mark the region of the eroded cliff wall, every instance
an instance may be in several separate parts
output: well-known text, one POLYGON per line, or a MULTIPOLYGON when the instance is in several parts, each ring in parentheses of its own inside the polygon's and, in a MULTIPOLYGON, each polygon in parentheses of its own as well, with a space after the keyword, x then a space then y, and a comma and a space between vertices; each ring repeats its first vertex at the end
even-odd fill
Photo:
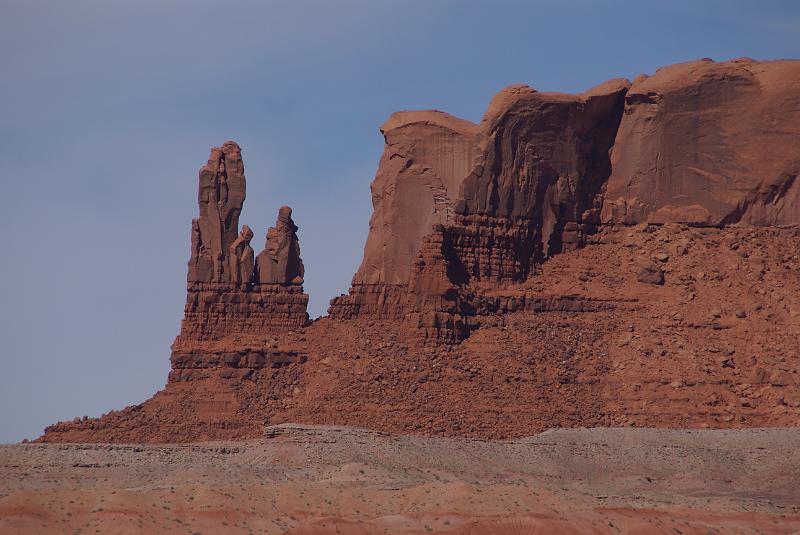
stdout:
POLYGON ((608 223, 674 222, 704 225, 741 224, 762 226, 777 225, 797 225, 800 221, 800 120, 800 61, 759 62, 741 59, 722 63, 706 60, 674 65, 660 69, 652 76, 639 76, 628 92, 622 123, 611 154, 612 172, 607 185, 602 219, 608 223))
POLYGON ((329 313, 338 319, 361 315, 410 319, 434 338, 459 339, 469 334, 471 317, 482 313, 474 307, 487 284, 520 283, 531 277, 546 257, 581 246, 602 227, 615 224, 678 223, 711 226, 736 224, 789 226, 800 224, 800 155, 800 61, 756 62, 744 59, 721 63, 704 60, 666 67, 650 77, 640 76, 633 84, 623 79, 610 80, 580 95, 538 92, 524 85, 509 86, 493 98, 479 126, 473 126, 442 114, 406 112, 387 121, 403 134, 384 127, 386 146, 373 186, 374 211, 363 264, 355 276, 349 295, 334 299, 329 313), (461 125, 456 143, 443 144, 433 120, 461 125), (430 187, 431 177, 445 169, 440 190, 430 187))

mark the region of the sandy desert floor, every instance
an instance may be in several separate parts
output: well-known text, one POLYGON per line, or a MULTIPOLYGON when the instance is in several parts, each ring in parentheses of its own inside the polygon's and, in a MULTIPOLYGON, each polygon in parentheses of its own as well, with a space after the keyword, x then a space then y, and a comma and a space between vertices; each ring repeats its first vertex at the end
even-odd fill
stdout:
POLYGON ((243 442, 217 442, 187 445, 25 444, 0 446, 0 533, 257 533, 326 534, 437 533, 469 534, 598 533, 800 533, 800 429, 700 430, 607 429, 562 429, 508 442, 393 435, 352 428, 286 425, 268 428, 265 438, 243 442))

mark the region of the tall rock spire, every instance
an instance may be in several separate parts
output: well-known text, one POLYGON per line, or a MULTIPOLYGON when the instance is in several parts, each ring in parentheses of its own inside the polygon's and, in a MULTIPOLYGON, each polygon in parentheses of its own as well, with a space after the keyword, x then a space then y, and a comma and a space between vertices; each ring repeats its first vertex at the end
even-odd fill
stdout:
POLYGON ((229 248, 229 255, 228 260, 230 272, 230 281, 238 284, 248 284, 253 281, 254 271, 254 252, 250 244, 253 234, 252 230, 246 225, 243 225, 241 232, 237 238, 229 248))
POLYGON ((235 280, 228 257, 230 248, 239 235, 239 218, 245 198, 246 184, 240 146, 232 141, 227 141, 220 147, 212 148, 207 164, 200 169, 198 195, 199 217, 192 222, 192 251, 189 263, 188 282, 223 282, 235 280))
POLYGON ((276 225, 268 229, 265 249, 257 256, 257 275, 259 283, 280 284, 303 284, 304 266, 300 254, 300 247, 296 232, 298 228, 292 219, 292 209, 287 206, 282 206, 279 211, 276 225))

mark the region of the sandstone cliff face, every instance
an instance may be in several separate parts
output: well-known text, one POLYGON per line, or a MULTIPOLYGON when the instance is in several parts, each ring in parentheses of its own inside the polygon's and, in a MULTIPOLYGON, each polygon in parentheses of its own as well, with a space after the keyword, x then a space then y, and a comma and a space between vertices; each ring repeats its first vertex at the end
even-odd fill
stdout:
POLYGON ((469 171, 478 152, 479 129, 477 125, 438 111, 405 112, 394 113, 380 128, 386 143, 376 176, 371 186, 373 209, 368 236, 361 265, 354 276, 350 295, 333 299, 330 314, 344 319, 362 313, 389 318, 402 318, 405 310, 405 289, 421 242, 435 225, 451 222, 454 216, 454 204, 459 195, 461 181, 469 171))
MULTIPOLYGON (((387 135, 385 152, 372 187, 375 207, 363 262, 349 295, 332 300, 331 316, 346 319, 361 314, 382 318, 410 318, 438 338, 445 324, 461 334, 444 338, 460 338, 468 334, 484 284, 521 283, 530 277, 547 257, 582 246, 602 225, 675 222, 712 226, 735 224, 762 225, 797 225, 800 221, 800 61, 755 62, 741 59, 725 63, 703 60, 660 69, 654 76, 638 78, 633 84, 624 79, 611 80, 580 95, 541 93, 522 85, 508 87, 493 98, 479 126, 462 129, 458 144, 440 144, 430 126, 403 130, 403 138, 387 135), (444 182, 447 193, 437 205, 431 190, 421 186, 425 173, 443 166, 441 162, 453 162, 444 182), (436 160, 414 173, 412 148, 436 146, 436 160)), ((405 112, 386 123, 405 126, 415 115, 405 112)))
POLYGON ((664 67, 650 77, 642 76, 636 80, 627 94, 625 112, 611 156, 613 172, 608 182, 603 210, 603 220, 610 223, 681 222, 705 225, 733 224, 768 225, 797 225, 800 221, 800 93, 800 61, 757 62, 742 59, 724 63, 705 60, 664 67))
POLYGON ((479 127, 464 124, 456 143, 441 144, 438 134, 442 122, 454 123, 450 116, 437 116, 438 124, 408 129, 408 122, 418 117, 407 113, 386 123, 397 126, 386 135, 386 148, 373 188, 375 210, 363 262, 349 294, 332 301, 331 316, 346 318, 362 313, 384 317, 409 317, 436 338, 459 339, 467 335, 470 311, 463 298, 466 286, 481 281, 524 281, 536 265, 554 253, 577 246, 586 227, 599 222, 599 194, 611 170, 608 154, 622 114, 624 95, 629 85, 626 80, 612 80, 579 96, 540 92, 525 86, 511 86, 494 97, 479 127), (415 149, 419 155, 436 155, 420 168, 410 163, 415 149), (444 188, 430 188, 432 177, 441 175, 444 188), (393 137, 400 128, 404 137, 393 137))
POLYGON ((454 201, 458 198, 461 182, 468 172, 478 151, 478 125, 435 111, 394 113, 381 128, 385 141, 385 149, 374 181, 371 186, 374 211, 370 223, 370 229, 361 266, 354 277, 353 284, 406 284, 422 238, 430 232, 434 225, 452 221, 454 201))
POLYGON ((578 96, 538 92, 526 86, 512 86, 500 92, 492 101, 481 123, 482 137, 481 156, 462 183, 460 200, 457 204, 457 225, 447 230, 459 234, 455 242, 463 272, 471 278, 494 280, 521 280, 527 277, 534 264, 562 249, 566 229, 568 242, 574 242, 578 224, 596 222, 593 214, 597 211, 596 196, 610 172, 608 154, 621 117, 623 97, 628 86, 626 80, 614 80, 578 96))

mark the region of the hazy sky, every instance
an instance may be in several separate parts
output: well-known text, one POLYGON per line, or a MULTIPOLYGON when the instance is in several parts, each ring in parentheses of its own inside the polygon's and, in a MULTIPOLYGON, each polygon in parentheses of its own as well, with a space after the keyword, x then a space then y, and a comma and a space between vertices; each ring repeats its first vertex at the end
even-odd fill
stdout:
POLYGON ((255 230, 254 249, 259 250, 281 204, 291 205, 298 225, 312 317, 324 313, 330 298, 345 291, 360 260, 371 211, 369 187, 383 144, 378 127, 394 110, 437 108, 477 122, 492 95, 508 84, 523 82, 542 90, 580 92, 609 78, 651 73, 661 65, 704 57, 720 60, 743 56, 765 59, 800 57, 800 1, 557 1, 539 2, 397 1, 167 1, 0 0, 0 158, 2 183, 0 293, 0 443, 36 437, 48 423, 86 414, 93 416, 142 401, 165 384, 170 346, 182 317, 191 220, 196 214, 197 172, 213 146, 234 138, 242 147, 249 188, 241 221, 255 230))

